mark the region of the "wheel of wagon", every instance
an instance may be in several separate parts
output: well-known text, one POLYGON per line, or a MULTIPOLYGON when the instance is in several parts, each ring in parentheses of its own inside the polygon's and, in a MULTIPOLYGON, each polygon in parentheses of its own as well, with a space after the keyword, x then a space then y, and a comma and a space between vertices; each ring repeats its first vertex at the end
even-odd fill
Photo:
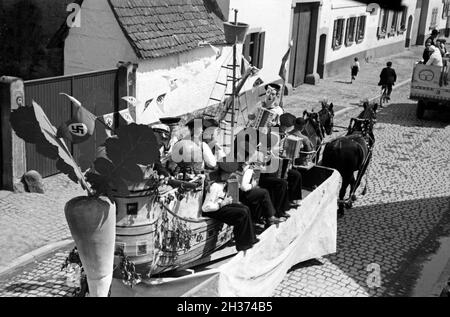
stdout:
POLYGON ((418 119, 423 119, 424 114, 425 110, 425 102, 423 100, 419 100, 417 106, 417 110, 416 114, 418 119))

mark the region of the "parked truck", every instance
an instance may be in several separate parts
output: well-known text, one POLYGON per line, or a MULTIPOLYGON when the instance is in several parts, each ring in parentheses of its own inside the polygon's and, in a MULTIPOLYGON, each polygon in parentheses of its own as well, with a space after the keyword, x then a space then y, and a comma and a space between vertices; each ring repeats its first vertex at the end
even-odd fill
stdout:
POLYGON ((450 105, 450 87, 448 81, 448 68, 449 58, 444 58, 444 66, 431 66, 423 64, 416 64, 413 70, 411 85, 410 98, 418 101, 416 115, 417 113, 417 118, 422 119, 426 109, 441 109, 442 107, 450 105))

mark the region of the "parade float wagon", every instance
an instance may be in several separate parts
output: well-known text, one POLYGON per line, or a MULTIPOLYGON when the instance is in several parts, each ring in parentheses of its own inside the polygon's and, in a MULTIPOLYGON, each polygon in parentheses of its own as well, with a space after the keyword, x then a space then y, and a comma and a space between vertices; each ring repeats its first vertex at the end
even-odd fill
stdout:
MULTIPOLYGON (((232 228, 216 220, 202 217, 201 208, 205 191, 205 175, 200 172, 161 178, 155 166, 161 162, 160 144, 157 133, 150 127, 152 116, 142 116, 138 123, 132 123, 118 127, 98 150, 91 168, 85 173, 76 163, 66 142, 81 142, 93 135, 96 117, 84 108, 75 98, 68 96, 76 108, 73 118, 57 130, 37 103, 16 109, 11 115, 11 125, 19 137, 34 145, 39 153, 55 161, 59 170, 86 190, 87 195, 74 198, 65 205, 65 215, 77 248, 72 251, 67 260, 82 266, 86 283, 81 283, 80 295, 87 291, 90 296, 241 296, 253 297, 271 296, 290 268, 298 263, 337 252, 337 199, 342 177, 336 170, 315 166, 301 169, 303 180, 303 199, 297 209, 289 211, 291 217, 279 225, 272 225, 259 236, 259 242, 244 252, 237 252, 233 243, 232 228)), ((235 134, 234 124, 239 121, 235 113, 238 92, 236 76, 240 67, 235 44, 232 55, 223 53, 210 68, 214 74, 210 89, 202 89, 205 95, 190 99, 184 92, 194 91, 188 86, 176 89, 165 97, 166 109, 181 109, 179 98, 203 105, 223 100, 230 95, 228 79, 232 78, 232 102, 225 112, 231 112, 229 141, 235 134), (228 55, 232 56, 231 67, 228 55)), ((237 10, 234 25, 225 25, 227 41, 230 45, 244 41, 248 25, 237 22, 237 10)), ((247 82, 249 91, 253 91, 268 82, 262 73, 247 82)), ((228 189, 235 202, 239 199, 236 179, 230 178, 228 189)), ((183 152, 196 152, 193 141, 187 140, 183 152)), ((198 80, 209 78, 206 74, 200 74, 198 80)), ((147 112, 151 112, 151 103, 147 112)))
POLYGON ((445 106, 450 106, 450 87, 448 83, 448 66, 449 58, 444 58, 444 65, 443 67, 420 64, 416 64, 413 71, 410 94, 410 99, 417 100, 417 118, 422 119, 426 109, 434 109, 438 110, 445 106))
MULTIPOLYGON (((155 203, 153 197, 134 195, 126 198, 126 202, 121 198, 116 200, 117 211, 115 272, 112 283, 111 296, 151 297, 170 296, 205 296, 209 297, 226 296, 260 297, 271 296, 290 268, 299 263, 336 252, 337 226, 337 198, 341 183, 341 176, 337 171, 319 166, 302 170, 303 181, 303 199, 298 209, 289 211, 291 216, 286 222, 270 227, 259 236, 260 242, 245 252, 237 252, 232 241, 232 232, 229 227, 201 216, 201 206, 203 190, 192 191, 181 200, 166 200, 169 205, 155 203), (138 277, 135 284, 124 283, 120 262, 124 255, 135 264, 136 271, 131 274, 138 277), (184 237, 189 236, 189 241, 175 243, 183 240, 183 230, 169 230, 163 240, 157 229, 164 223, 171 228, 185 228, 184 237)), ((176 189, 166 194, 176 196, 176 189)))

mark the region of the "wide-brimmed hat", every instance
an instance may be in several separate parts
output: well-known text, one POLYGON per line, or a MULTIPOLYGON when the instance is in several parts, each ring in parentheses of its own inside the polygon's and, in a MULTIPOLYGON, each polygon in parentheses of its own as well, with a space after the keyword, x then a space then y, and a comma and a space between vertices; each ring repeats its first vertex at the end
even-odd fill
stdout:
POLYGON ((171 117, 166 117, 164 118, 160 118, 160 122, 163 124, 169 125, 178 124, 181 120, 181 118, 171 117))
POLYGON ((219 122, 216 120, 211 118, 209 119, 204 119, 203 122, 203 129, 205 129, 205 130, 212 127, 219 127, 219 122))
POLYGON ((162 132, 170 133, 170 127, 165 124, 156 124, 150 127, 154 130, 155 130, 164 131, 162 132))
POLYGON ((293 114, 289 113, 285 113, 280 116, 280 124, 281 126, 290 127, 294 125, 296 118, 293 114))
POLYGON ((222 161, 217 163, 217 170, 213 171, 209 175, 210 180, 215 181, 225 181, 229 179, 230 175, 238 170, 239 166, 240 165, 236 162, 234 161, 230 162, 222 161))
POLYGON ((280 91, 281 87, 279 84, 273 83, 269 83, 271 84, 267 84, 265 87, 266 91, 269 87, 274 89, 276 89, 274 90, 280 91))
POLYGON ((299 128, 303 128, 306 124, 306 120, 304 118, 300 117, 298 117, 295 121, 294 125, 297 129, 299 128))

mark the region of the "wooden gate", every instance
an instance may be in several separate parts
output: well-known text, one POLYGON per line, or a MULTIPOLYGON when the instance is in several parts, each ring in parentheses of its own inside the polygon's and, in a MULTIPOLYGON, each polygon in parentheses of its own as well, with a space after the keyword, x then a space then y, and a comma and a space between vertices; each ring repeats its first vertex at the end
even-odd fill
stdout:
MULTIPOLYGON (((125 108, 126 104, 119 102, 118 83, 119 69, 114 69, 105 71, 27 81, 25 83, 25 99, 27 105, 31 105, 33 100, 41 106, 54 126, 58 127, 63 123, 71 118, 73 109, 70 101, 59 93, 65 93, 74 97, 80 101, 83 105, 87 109, 97 116, 118 111, 125 108)), ((106 138, 105 128, 97 120, 95 135, 87 141, 79 145, 74 145, 68 144, 69 148, 72 152, 75 159, 83 169, 88 168, 95 156, 96 148, 104 142, 106 138)), ((44 178, 58 173, 55 162, 44 157, 36 152, 34 145, 26 144, 27 170, 37 170, 44 178)))
POLYGON ((308 60, 308 53, 310 42, 310 29, 312 17, 312 10, 310 5, 306 4, 297 4, 294 10, 293 28, 294 48, 291 55, 290 72, 290 78, 289 80, 295 88, 296 87, 305 82, 306 68, 308 60))

